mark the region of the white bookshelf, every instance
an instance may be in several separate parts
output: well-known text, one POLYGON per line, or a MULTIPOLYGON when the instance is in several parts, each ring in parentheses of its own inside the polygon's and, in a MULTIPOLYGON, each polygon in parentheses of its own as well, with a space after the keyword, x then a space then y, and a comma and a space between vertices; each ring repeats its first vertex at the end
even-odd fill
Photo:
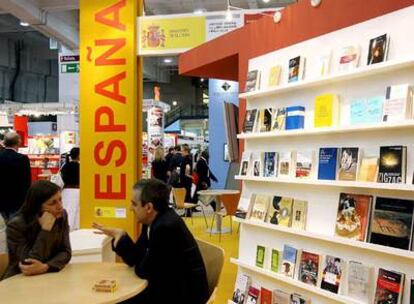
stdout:
POLYGON ((399 258, 406 259, 412 261, 414 260, 414 252, 406 250, 369 243, 350 239, 337 237, 333 236, 324 235, 315 233, 304 230, 299 230, 287 227, 279 226, 273 224, 244 219, 233 217, 234 221, 240 223, 244 225, 248 225, 277 232, 289 235, 292 237, 296 237, 298 236, 325 242, 333 246, 338 244, 366 250, 370 251, 372 255, 377 253, 389 255, 394 258, 399 258))
POLYGON ((322 297, 333 301, 338 303, 355 304, 363 304, 363 302, 339 294, 335 294, 330 292, 308 284, 299 281, 285 276, 282 274, 276 273, 269 270, 260 268, 247 263, 245 263, 237 259, 231 258, 231 262, 243 268, 254 272, 263 276, 268 277, 272 279, 302 290, 322 297))
POLYGON ((239 94, 239 98, 252 100, 253 99, 271 96, 275 97, 278 95, 300 90, 304 90, 327 85, 333 83, 370 77, 376 75, 395 72, 405 68, 414 67, 414 58, 407 58, 400 60, 392 60, 373 65, 363 66, 350 71, 335 73, 315 79, 304 80, 292 83, 283 84, 275 87, 256 91, 239 94))
POLYGON ((365 189, 374 189, 384 191, 412 192, 414 192, 414 185, 410 184, 395 184, 383 183, 369 182, 347 181, 329 180, 325 180, 293 178, 274 178, 270 177, 250 176, 243 176, 239 175, 234 177, 237 180, 257 182, 276 183, 283 184, 308 185, 322 187, 344 188, 365 189))

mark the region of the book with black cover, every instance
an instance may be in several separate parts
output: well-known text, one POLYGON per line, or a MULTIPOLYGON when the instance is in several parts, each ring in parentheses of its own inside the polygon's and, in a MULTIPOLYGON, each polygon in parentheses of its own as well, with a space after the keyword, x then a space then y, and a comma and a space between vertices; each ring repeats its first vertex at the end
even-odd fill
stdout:
POLYGON ((246 112, 244 124, 243 128, 243 132, 247 133, 252 132, 253 132, 254 125, 256 120, 257 113, 257 109, 253 109, 251 110, 247 110, 246 112))
POLYGON ((405 278, 405 274, 380 268, 378 272, 377 284, 376 285, 375 299, 374 303, 379 304, 398 304, 402 303, 403 290, 405 278))
POLYGON ((378 178, 378 183, 405 183, 406 181, 407 152, 407 146, 384 146, 380 148, 380 158, 378 178))
POLYGON ((413 224, 413 212, 414 200, 408 200, 393 198, 377 197, 372 219, 371 224, 370 243, 371 243, 408 250, 411 248, 413 224))
POLYGON ((370 40, 368 53, 367 64, 369 65, 378 63, 383 62, 387 60, 388 51, 389 37, 386 33, 382 35, 374 38, 370 40))

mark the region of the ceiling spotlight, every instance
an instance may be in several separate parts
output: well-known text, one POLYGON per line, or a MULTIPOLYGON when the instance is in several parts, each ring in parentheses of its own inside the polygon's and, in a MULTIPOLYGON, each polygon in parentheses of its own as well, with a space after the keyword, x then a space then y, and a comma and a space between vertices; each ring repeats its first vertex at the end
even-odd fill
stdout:
POLYGON ((178 102, 177 101, 173 101, 172 104, 173 106, 177 106, 178 102))
POLYGON ((164 61, 164 63, 171 63, 174 61, 170 58, 165 58, 164 61))
POLYGON ((195 9, 193 13, 197 15, 201 15, 206 11, 203 9, 196 9, 196 11, 195 9))
POLYGON ((20 25, 24 27, 27 27, 31 25, 28 23, 28 22, 20 21, 20 25))
POLYGON ((204 82, 204 78, 200 78, 200 81, 203 82, 204 82))
POLYGON ((269 0, 262 0, 263 3, 269 3, 271 1, 269 0))

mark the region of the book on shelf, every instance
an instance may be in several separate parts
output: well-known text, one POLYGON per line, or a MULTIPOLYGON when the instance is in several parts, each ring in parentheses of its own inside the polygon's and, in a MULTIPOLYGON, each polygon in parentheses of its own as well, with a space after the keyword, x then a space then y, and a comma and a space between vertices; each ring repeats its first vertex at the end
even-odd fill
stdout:
POLYGON ((243 132, 246 133, 250 133, 254 131, 254 129, 255 123, 257 119, 257 115, 258 111, 257 109, 252 109, 246 111, 245 119, 243 128, 243 132))
POLYGON ((298 56, 289 60, 289 70, 288 81, 289 83, 298 81, 303 79, 305 66, 305 58, 302 56, 298 56))
POLYGON ((236 217, 240 218, 245 219, 249 211, 251 205, 255 198, 255 195, 248 196, 244 193, 242 193, 240 197, 236 213, 235 214, 236 217))
POLYGON ((281 267, 281 273, 288 277, 293 278, 294 279, 296 262, 297 262, 298 250, 295 248, 288 245, 284 245, 283 252, 282 262, 281 267))
POLYGON ((264 268, 265 261, 266 249, 264 246, 259 245, 257 246, 256 255, 256 259, 255 264, 257 267, 264 268))
POLYGON ((334 94, 324 94, 316 97, 314 104, 314 128, 327 127, 331 127, 339 125, 339 115, 340 111, 339 100, 338 96, 334 94))
POLYGON ((413 227, 413 212, 414 200, 408 200, 392 198, 376 197, 375 208, 372 216, 369 242, 372 243, 390 247, 398 248, 407 250, 411 250, 413 227))
POLYGON ((335 228, 335 235, 351 239, 362 241, 366 241, 368 233, 370 216, 372 207, 373 197, 368 195, 353 194, 347 193, 341 193, 340 196, 335 228))
POLYGON ((350 104, 350 124, 353 125, 363 124, 378 123, 382 121, 383 112, 383 108, 385 100, 384 96, 376 96, 366 99, 360 99, 352 100, 350 104))
POLYGON ((260 290, 257 288, 253 286, 249 286, 251 287, 249 288, 245 304, 257 304, 259 300, 260 294, 260 290))
POLYGON ((314 151, 298 151, 295 158, 296 160, 295 173, 295 177, 298 178, 304 179, 308 179, 313 177, 314 159, 314 151))
POLYGON ((272 126, 271 131, 278 131, 285 130, 286 118, 286 108, 276 108, 278 109, 273 109, 272 126))
POLYGON ((381 146, 380 149, 379 170, 378 175, 378 183, 396 183, 398 184, 407 182, 406 181, 407 153, 407 146, 381 146))
POLYGON ((267 212, 271 198, 270 196, 261 194, 256 194, 255 197, 253 205, 251 209, 250 217, 248 217, 252 220, 260 221, 262 222, 265 220, 267 212))
POLYGON ((276 249, 272 249, 271 254, 271 271, 278 273, 279 271, 279 263, 280 251, 276 249))
POLYGON ((293 304, 310 304, 311 302, 312 301, 308 298, 302 295, 297 293, 292 293, 290 297, 290 303, 293 304))
POLYGON ((326 255, 324 259, 324 267, 322 272, 321 285, 320 287, 325 290, 327 290, 338 295, 342 281, 342 277, 344 267, 343 262, 341 258, 329 255, 326 255))
POLYGON ((399 122, 413 118, 413 97, 414 91, 412 86, 408 84, 399 84, 401 85, 388 86, 386 90, 386 99, 384 102, 383 110, 382 121, 387 122, 399 122))
POLYGON ((326 53, 319 56, 319 69, 318 67, 319 76, 325 76, 329 74, 330 73, 331 65, 331 59, 332 55, 330 51, 326 53))
POLYGON ((271 130, 272 114, 272 110, 269 108, 264 108, 266 109, 261 109, 259 110, 257 128, 257 132, 267 132, 271 130))
POLYGON ((266 222, 276 225, 282 225, 280 226, 290 227, 291 223, 291 215, 292 209, 293 199, 288 197, 273 196, 272 200, 269 205, 266 222))
POLYGON ((251 284, 251 280, 250 276, 239 273, 236 280, 235 288, 233 294, 232 301, 237 304, 244 304, 246 299, 247 294, 249 290, 251 284))
POLYGON ((260 89, 260 76, 261 74, 259 70, 253 70, 248 72, 246 81, 245 92, 251 92, 256 91, 260 89))
POLYGON ((277 176, 277 172, 279 155, 277 152, 265 152, 264 157, 264 169, 263 176, 266 177, 275 177, 277 176))
POLYGON ((280 152, 279 155, 279 161, 278 176, 283 178, 284 177, 291 177, 292 173, 292 152, 280 152))
POLYGON ((410 282, 410 304, 414 304, 414 279, 411 279, 410 282))
POLYGON ((293 203, 291 226, 292 228, 300 230, 305 230, 306 228, 307 212, 307 205, 308 205, 307 201, 294 199, 293 203))
POLYGON ((358 67, 360 56, 360 47, 357 45, 349 45, 351 46, 347 46, 343 47, 340 53, 339 58, 339 65, 338 70, 342 72, 343 71, 349 71, 358 67))
POLYGON ((364 303, 370 303, 370 295, 371 277, 373 276, 371 268, 359 262, 353 261, 349 261, 347 271, 348 272, 347 276, 348 290, 347 295, 351 298, 358 300, 364 303))
POLYGON ((305 107, 303 106, 291 106, 286 108, 286 114, 285 129, 288 130, 299 129, 303 129, 304 127, 305 111, 305 107))
POLYGON ((320 272, 321 256, 317 254, 306 251, 303 250, 300 255, 300 258, 298 274, 298 280, 304 283, 309 284, 315 286, 319 285, 320 276, 320 272))
POLYGON ((337 167, 337 156, 338 148, 330 147, 326 147, 324 148, 320 148, 319 153, 318 179, 321 180, 334 180, 336 179, 337 167))
POLYGON ((397 304, 401 304, 402 302, 403 293, 405 278, 405 274, 394 271, 386 270, 382 268, 379 268, 378 273, 377 281, 376 285, 375 298, 374 303, 397 304))
POLYGON ((249 152, 243 152, 242 157, 240 169, 240 173, 238 173, 242 176, 250 175, 249 169, 249 165, 251 161, 251 153, 249 152))
POLYGON ((285 292, 285 291, 278 289, 277 289, 273 291, 273 304, 290 304, 290 293, 285 292))
POLYGON ((355 147, 345 147, 339 149, 339 154, 338 158, 339 162, 338 175, 338 180, 347 181, 355 181, 357 176, 358 167, 359 167, 360 152, 359 148, 355 147))
POLYGON ((269 71, 268 86, 269 87, 274 87, 278 85, 279 83, 281 71, 281 66, 272 66, 269 71))
POLYGON ((260 296, 260 304, 273 304, 272 299, 272 291, 263 287, 261 287, 260 296))
POLYGON ((375 64, 378 63, 383 62, 387 60, 388 53, 389 39, 389 35, 385 34, 384 34, 377 37, 370 39, 368 53, 367 61, 367 65, 375 64))
POLYGON ((264 153, 258 152, 253 152, 252 155, 252 172, 251 172, 253 176, 260 176, 263 171, 263 159, 264 155, 261 155, 264 153))
POLYGON ((375 182, 377 181, 379 165, 379 161, 378 157, 363 157, 361 161, 360 167, 358 175, 358 181, 365 182, 375 182))

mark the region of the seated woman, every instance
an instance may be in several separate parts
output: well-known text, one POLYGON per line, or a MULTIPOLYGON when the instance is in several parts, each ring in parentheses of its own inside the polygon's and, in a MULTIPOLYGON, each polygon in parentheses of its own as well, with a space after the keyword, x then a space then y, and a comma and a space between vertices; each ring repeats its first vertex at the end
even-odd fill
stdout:
POLYGON ((66 211, 62 208, 61 190, 58 186, 48 181, 36 181, 29 189, 24 204, 16 215, 8 222, 6 231, 9 256, 9 265, 4 277, 7 278, 20 273, 28 276, 42 274, 48 272, 55 272, 61 270, 71 260, 71 250, 69 236, 69 229, 67 215, 66 211))

